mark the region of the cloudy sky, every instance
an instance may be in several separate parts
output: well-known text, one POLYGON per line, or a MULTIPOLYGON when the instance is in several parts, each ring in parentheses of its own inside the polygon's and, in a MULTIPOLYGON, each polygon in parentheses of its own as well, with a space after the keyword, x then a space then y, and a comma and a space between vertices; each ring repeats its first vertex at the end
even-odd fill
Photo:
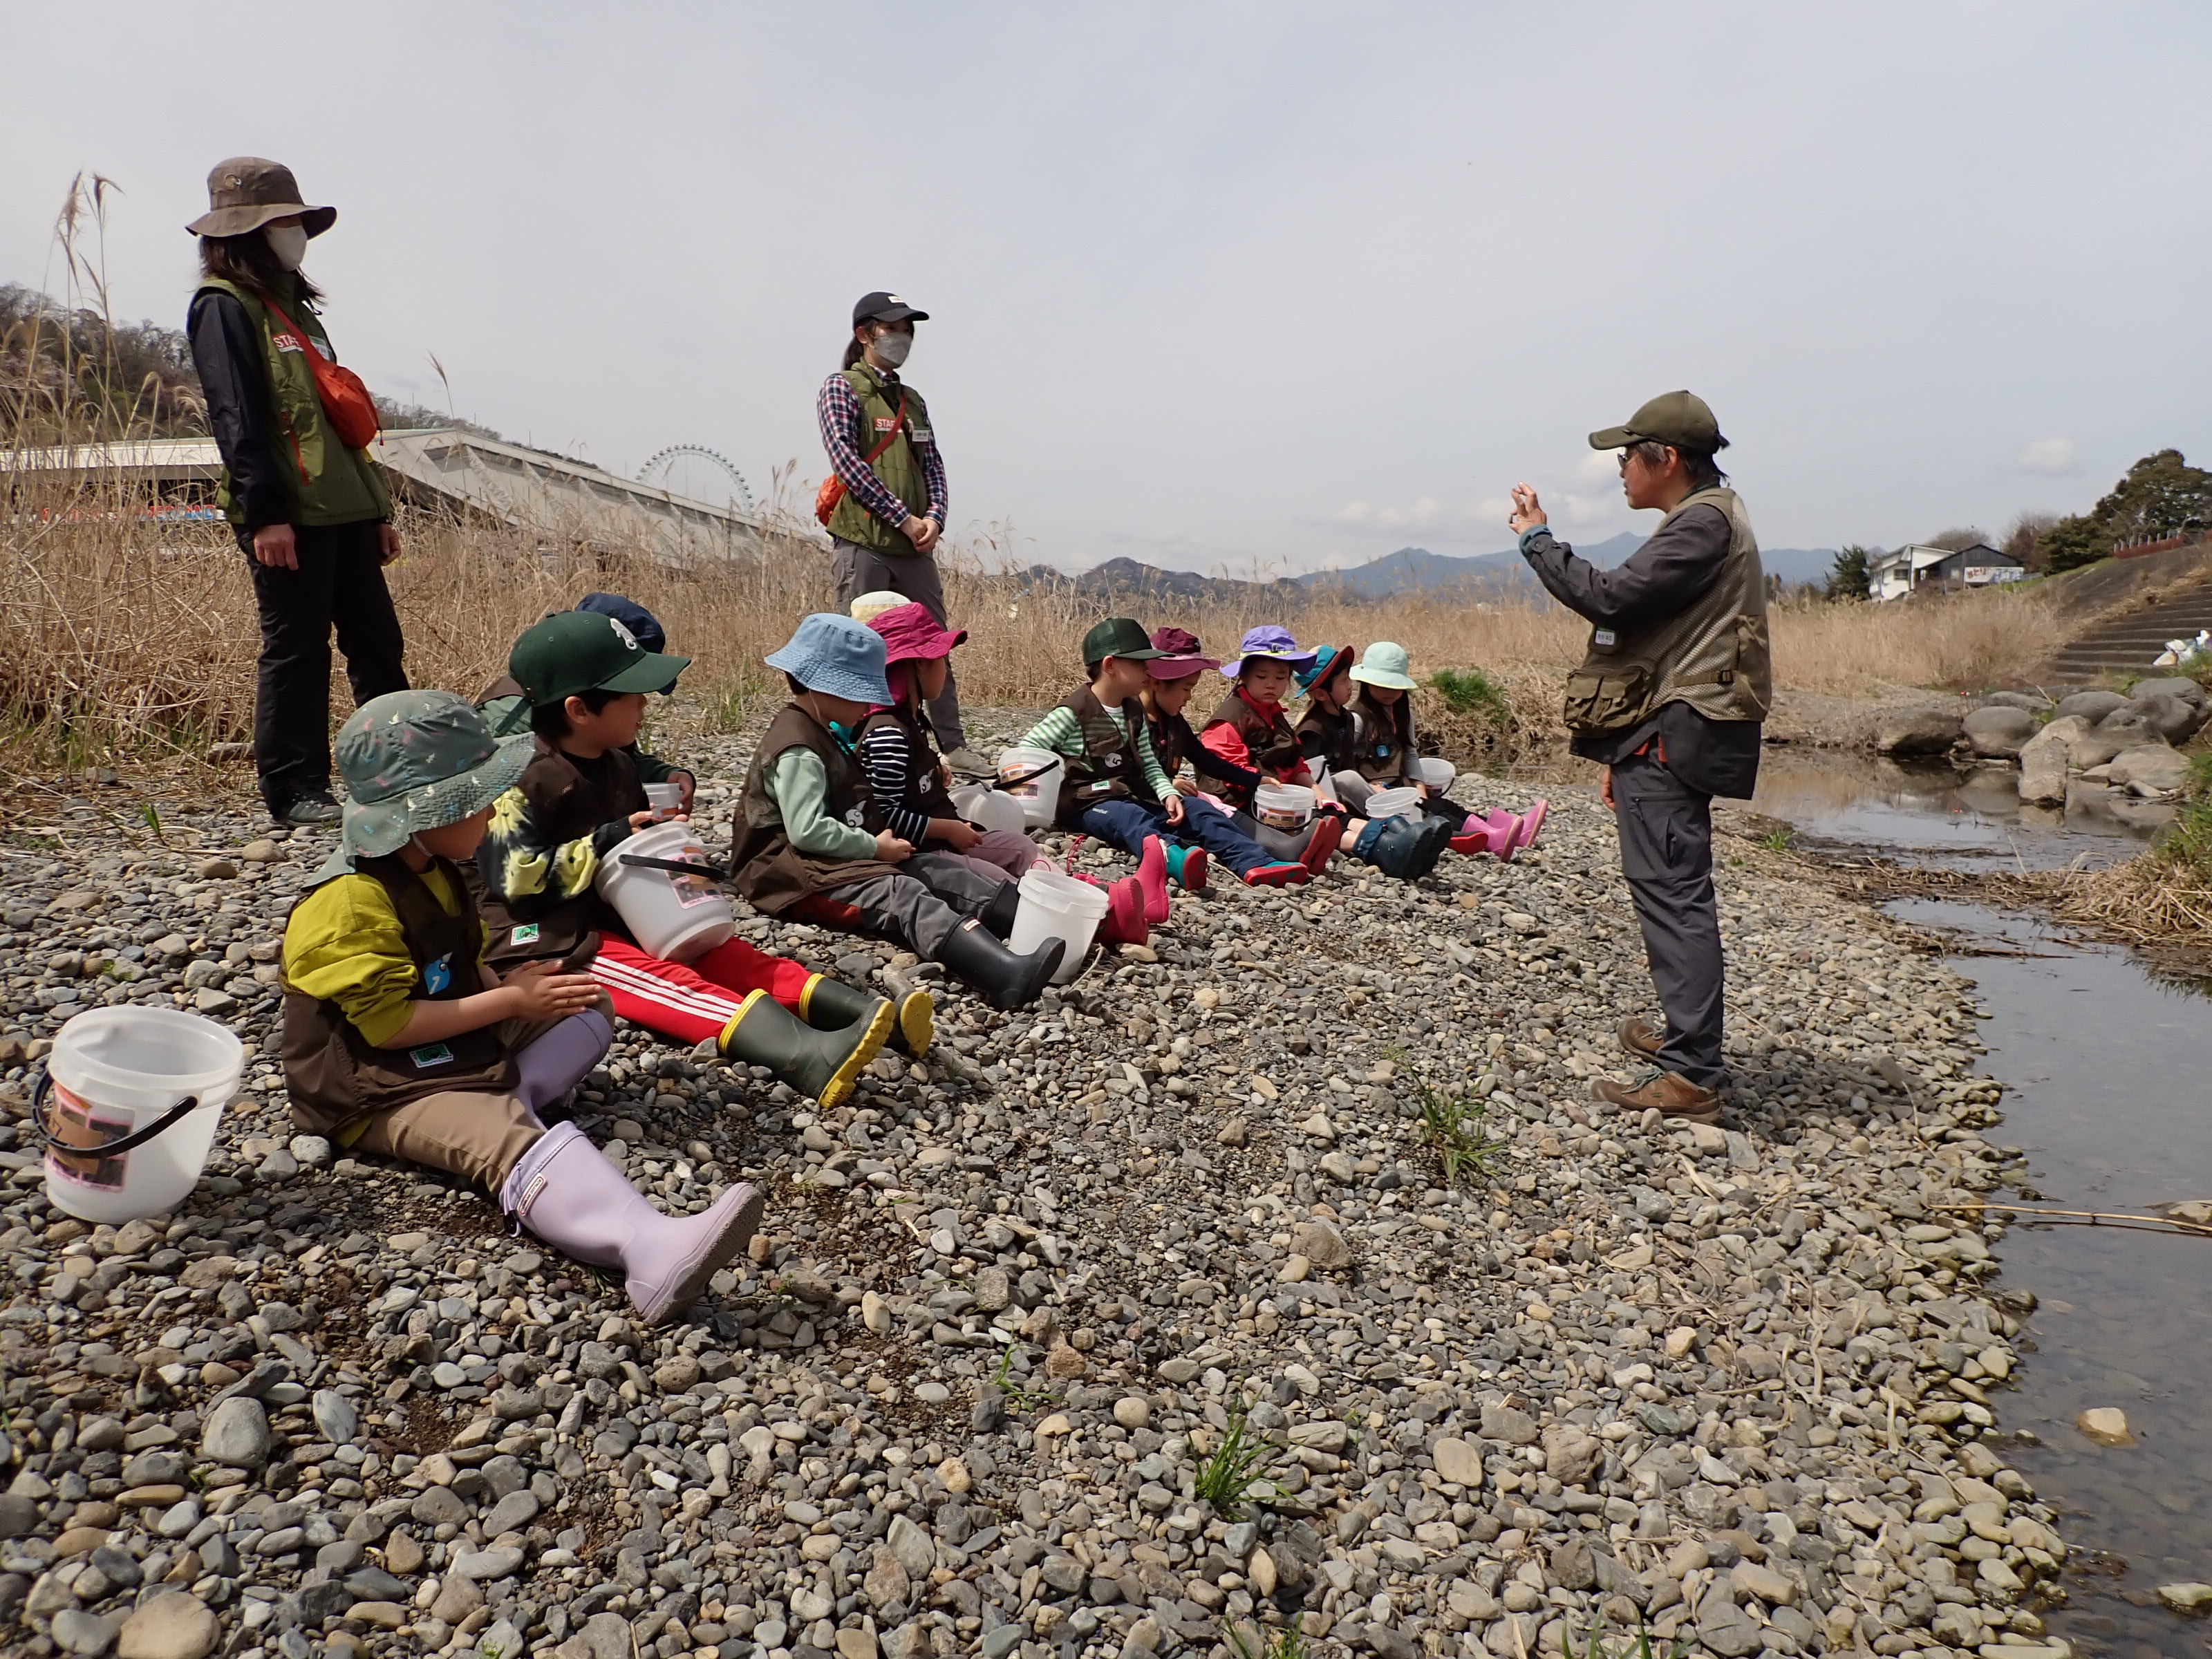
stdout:
POLYGON ((1583 434, 1677 385, 1707 396, 1736 444, 1728 459, 1768 545, 1894 543, 1964 522, 1997 531, 2021 508, 2082 507, 2147 449, 2212 450, 2206 398, 2212 12, 2191 3, 1457 6, 587 5, 138 6, 88 3, 15 17, 0 215, 0 279, 58 285, 52 221, 80 169, 114 179, 105 253, 118 314, 181 321, 206 168, 234 152, 283 158, 341 219, 312 253, 340 353, 389 395, 446 406, 487 424, 627 472, 675 441, 726 453, 760 488, 787 462, 800 498, 823 469, 811 410, 860 292, 885 286, 932 311, 908 368, 930 400, 951 467, 956 532, 1073 567, 1122 554, 1179 568, 1288 571, 1358 562, 1412 542, 1450 553, 1498 550, 1511 483, 1534 482, 1574 536, 1594 540, 1637 524, 1583 434))

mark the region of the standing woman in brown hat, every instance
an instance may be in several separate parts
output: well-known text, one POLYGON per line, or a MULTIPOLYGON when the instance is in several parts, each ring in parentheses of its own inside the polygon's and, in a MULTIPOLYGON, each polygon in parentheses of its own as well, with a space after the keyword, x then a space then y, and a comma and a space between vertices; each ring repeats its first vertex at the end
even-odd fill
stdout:
POLYGON ((186 228, 200 239, 201 281, 188 313, 188 335, 225 471, 219 498, 250 564, 262 629, 253 740, 260 790, 272 817, 291 825, 334 823, 340 812, 330 793, 329 698, 330 641, 334 627, 356 705, 406 686, 401 632, 382 570, 401 550, 382 471, 366 452, 377 433, 374 407, 357 379, 338 367, 316 307, 321 293, 300 270, 308 241, 334 223, 335 208, 305 204, 289 168, 258 157, 234 157, 209 174, 210 210, 186 228))

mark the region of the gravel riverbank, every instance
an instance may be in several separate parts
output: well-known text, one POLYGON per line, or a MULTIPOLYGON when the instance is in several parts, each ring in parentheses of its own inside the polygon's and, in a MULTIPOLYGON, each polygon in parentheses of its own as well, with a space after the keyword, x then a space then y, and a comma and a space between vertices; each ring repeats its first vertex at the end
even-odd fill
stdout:
MULTIPOLYGON (((1224 1652, 1232 1629, 1301 1621, 1312 1650, 1529 1656, 1651 1631, 1714 1654, 2054 1655, 2029 1604, 2063 1555, 2049 1514, 1988 1440, 2021 1309, 1991 1295, 1991 1231, 1945 1208, 1993 1185, 2002 1162, 1966 984, 1860 904, 1772 874, 1734 842, 1723 873, 1738 1085, 1725 1130, 1600 1115, 1587 1079, 1626 1070, 1611 1031, 1648 994, 1609 818, 1585 791, 1557 801, 1540 848, 1512 866, 1452 858, 1417 890, 1349 872, 1304 890, 1176 898, 1173 922, 1031 1011, 1002 1016, 957 993, 940 1006, 945 1053, 918 1067, 886 1059, 854 1106, 823 1118, 780 1089, 625 1034, 580 1097, 580 1121, 669 1207, 690 1208, 740 1176, 774 1188, 767 1231, 689 1324, 646 1333, 592 1274, 506 1230, 490 1203, 443 1180, 294 1134, 273 1054, 281 918, 325 838, 265 839, 243 803, 169 811, 157 844, 112 789, 83 784, 0 854, 0 1030, 35 1048, 76 1009, 124 999, 201 1009, 256 1045, 204 1182, 174 1216, 90 1230, 48 1206, 21 1121, 30 1080, 21 1049, 0 1045, 0 1241, 6 1248, 0 1624, 9 1651, 165 1659, 331 1652, 702 1656, 1126 1655, 1224 1652), (1449 1182, 1422 1108, 1465 1162, 1449 1182)), ((854 978, 893 962, 890 946, 753 920, 750 937, 854 978)), ((725 820, 744 744, 704 743, 707 814, 725 820)), ((1524 805, 1518 789, 1464 781, 1461 798, 1524 805)))

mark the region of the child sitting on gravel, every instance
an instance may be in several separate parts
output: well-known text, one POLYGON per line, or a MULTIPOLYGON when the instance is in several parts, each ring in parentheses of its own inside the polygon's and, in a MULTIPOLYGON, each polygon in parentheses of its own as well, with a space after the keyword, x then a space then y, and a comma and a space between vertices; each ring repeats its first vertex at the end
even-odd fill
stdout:
MULTIPOLYGON (((524 633, 510 655, 509 670, 532 702, 534 745, 518 786, 498 802, 477 866, 495 963, 544 959, 585 962, 624 1018, 687 1044, 711 1041, 732 1060, 769 1067, 781 1080, 830 1108, 843 1103, 894 1027, 893 1005, 732 938, 687 963, 659 959, 640 949, 594 885, 605 858, 654 819, 629 754, 650 692, 668 690, 689 659, 647 652, 617 620, 581 611, 554 614, 524 633)), ((926 997, 895 1012, 910 1045, 929 1042, 932 1012, 926 997)))
POLYGON ((532 762, 529 738, 495 739, 471 705, 447 691, 404 691, 374 698, 350 716, 336 739, 335 759, 349 791, 339 845, 288 915, 283 944, 284 1068, 294 1115, 307 1128, 348 1146, 455 1173, 486 1188, 516 1224, 580 1262, 621 1271, 636 1311, 651 1322, 684 1312, 716 1271, 743 1251, 763 1213, 763 1194, 740 1183, 696 1217, 667 1218, 634 1189, 571 1121, 547 1128, 540 1114, 568 1094, 608 1049, 611 1019, 596 981, 548 962, 526 964, 502 983, 483 962, 485 932, 457 863, 475 853, 494 809, 532 762))
POLYGON ((1048 750, 1065 757, 1056 811, 1059 823, 1139 856, 1147 919, 1165 921, 1170 873, 1192 891, 1203 890, 1207 853, 1223 859, 1249 887, 1304 884, 1311 873, 1301 864, 1271 858, 1232 825, 1228 815, 1212 804, 1178 793, 1152 746, 1140 694, 1151 682, 1151 664, 1169 655, 1152 644, 1140 623, 1130 618, 1109 618, 1088 630, 1082 647, 1089 682, 1071 693, 1024 737, 1022 745, 1048 750))
POLYGON ((848 617, 820 612, 803 619, 791 641, 765 661, 785 673, 793 697, 775 714, 756 750, 741 791, 732 860, 734 886, 755 908, 771 915, 884 933, 943 966, 1002 1010, 1034 1003, 1060 963, 1065 942, 1055 939, 1034 953, 1015 954, 1004 945, 1018 901, 1015 885, 988 878, 957 855, 923 851, 885 827, 856 750, 860 728, 872 710, 896 703, 886 680, 884 638, 848 617))
POLYGON ((1467 855, 1486 851, 1504 860, 1532 842, 1549 808, 1540 798, 1524 816, 1494 808, 1483 814, 1473 814, 1429 786, 1418 774, 1410 692, 1414 687, 1405 648, 1389 641, 1373 642, 1356 666, 1348 645, 1318 653, 1312 665, 1297 677, 1310 701, 1296 728, 1303 752, 1354 815, 1362 812, 1376 789, 1411 786, 1420 790, 1423 815, 1450 823, 1452 850, 1467 855))

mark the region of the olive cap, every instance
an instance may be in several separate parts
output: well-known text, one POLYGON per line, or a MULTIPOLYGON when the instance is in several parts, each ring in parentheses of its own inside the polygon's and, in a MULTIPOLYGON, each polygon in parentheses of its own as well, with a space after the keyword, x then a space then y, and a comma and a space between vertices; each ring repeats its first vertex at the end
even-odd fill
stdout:
POLYGON ((1641 441, 1651 441, 1680 449, 1713 453, 1729 447, 1729 441, 1721 434, 1713 412, 1703 399, 1684 389, 1660 395, 1644 403, 1625 424, 1590 433, 1589 445, 1596 450, 1620 449, 1641 441))

